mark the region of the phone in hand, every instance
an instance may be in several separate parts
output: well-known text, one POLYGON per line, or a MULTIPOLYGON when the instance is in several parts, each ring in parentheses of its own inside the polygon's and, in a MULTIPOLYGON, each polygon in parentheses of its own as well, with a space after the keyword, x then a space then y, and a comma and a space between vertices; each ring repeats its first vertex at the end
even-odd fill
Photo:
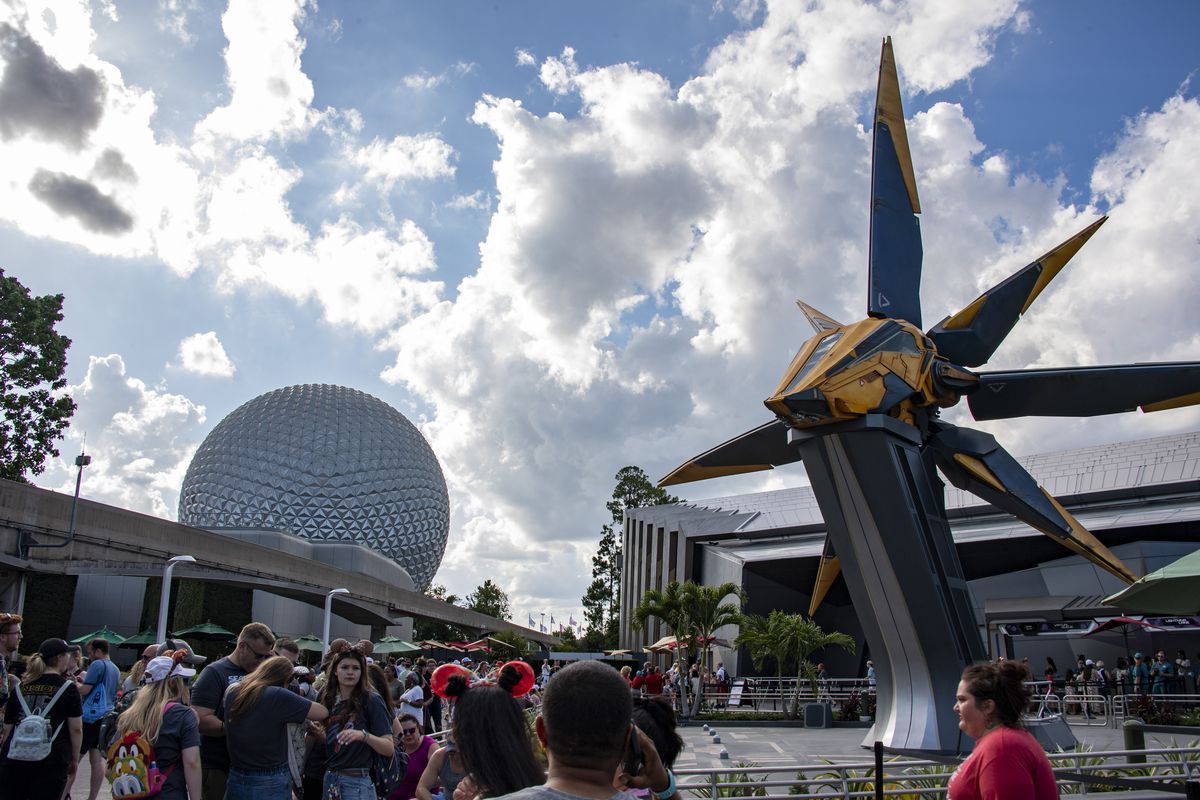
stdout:
POLYGON ((631 776, 636 776, 640 774, 645 764, 644 757, 639 739, 639 731, 636 725, 630 725, 630 732, 629 745, 625 754, 624 767, 624 771, 631 776))

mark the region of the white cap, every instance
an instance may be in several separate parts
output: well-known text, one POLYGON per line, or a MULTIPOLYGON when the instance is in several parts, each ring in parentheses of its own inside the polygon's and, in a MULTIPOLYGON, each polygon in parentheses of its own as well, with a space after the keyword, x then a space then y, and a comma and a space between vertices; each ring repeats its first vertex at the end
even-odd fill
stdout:
POLYGON ((151 660, 146 666, 144 674, 144 682, 149 683, 156 682, 171 677, 181 677, 190 678, 196 674, 196 670, 175 663, 174 659, 169 656, 159 656, 151 660))

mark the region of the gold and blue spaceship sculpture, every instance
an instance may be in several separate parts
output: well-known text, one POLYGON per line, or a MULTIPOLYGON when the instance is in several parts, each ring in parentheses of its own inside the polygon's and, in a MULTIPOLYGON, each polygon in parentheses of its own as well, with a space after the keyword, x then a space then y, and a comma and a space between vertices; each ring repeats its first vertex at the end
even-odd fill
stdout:
POLYGON ((1106 219, 1101 218, 923 333, 919 291, 922 260, 918 199, 891 40, 883 41, 874 125, 867 319, 845 325, 801 302, 799 306, 817 333, 800 348, 774 392, 763 402, 776 418, 710 450, 680 466, 660 481, 663 486, 767 469, 804 460, 829 533, 808 613, 813 614, 839 572, 843 572, 880 675, 877 726, 871 737, 895 748, 952 752, 964 750, 949 705, 961 668, 985 656, 945 515, 940 470, 951 483, 1008 512, 1127 583, 1137 577, 988 434, 943 422, 938 414, 965 397, 975 420, 1034 416, 1093 416, 1141 409, 1148 412, 1200 403, 1200 362, 979 372, 1037 297, 1106 219))

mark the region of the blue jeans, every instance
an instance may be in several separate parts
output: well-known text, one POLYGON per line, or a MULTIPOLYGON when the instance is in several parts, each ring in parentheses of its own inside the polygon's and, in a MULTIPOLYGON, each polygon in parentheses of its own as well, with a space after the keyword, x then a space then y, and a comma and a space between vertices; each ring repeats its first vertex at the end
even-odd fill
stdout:
POLYGON ((376 800, 376 794, 374 785, 369 775, 365 775, 360 777, 343 775, 327 772, 324 779, 324 797, 328 798, 331 786, 338 785, 341 800, 376 800))
POLYGON ((291 781, 289 768, 286 764, 276 769, 267 771, 244 771, 234 768, 229 771, 224 800, 291 800, 291 781))

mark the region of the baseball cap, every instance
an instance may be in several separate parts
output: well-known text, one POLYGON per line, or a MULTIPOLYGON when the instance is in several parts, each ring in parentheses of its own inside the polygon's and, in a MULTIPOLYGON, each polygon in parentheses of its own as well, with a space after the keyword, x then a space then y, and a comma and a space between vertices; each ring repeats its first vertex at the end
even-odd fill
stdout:
POLYGON ((52 638, 43 641, 39 648, 39 652, 43 659, 47 661, 69 651, 70 647, 65 640, 58 638, 52 638))
POLYGON ((1144 659, 1144 655, 1140 652, 1138 652, 1134 654, 1134 658, 1137 659, 1144 659))
POLYGON ((1085 666, 1095 666, 1095 662, 1091 659, 1087 659, 1085 662, 1085 666))
POLYGON ((295 666, 293 670, 293 674, 299 676, 304 676, 310 674, 311 672, 307 667, 301 666, 295 666))
POLYGON ((176 651, 184 651, 185 655, 179 659, 180 663, 192 665, 203 665, 207 657, 196 655, 186 641, 179 639, 168 639, 157 647, 157 656, 164 656, 173 654, 176 651))
POLYGON ((462 664, 469 664, 473 663, 472 659, 468 657, 464 657, 461 661, 462 664))
POLYGON ((144 674, 143 682, 151 683, 163 680, 170 677, 181 677, 190 678, 196 674, 195 670, 177 663, 174 656, 157 656, 147 664, 144 674))

